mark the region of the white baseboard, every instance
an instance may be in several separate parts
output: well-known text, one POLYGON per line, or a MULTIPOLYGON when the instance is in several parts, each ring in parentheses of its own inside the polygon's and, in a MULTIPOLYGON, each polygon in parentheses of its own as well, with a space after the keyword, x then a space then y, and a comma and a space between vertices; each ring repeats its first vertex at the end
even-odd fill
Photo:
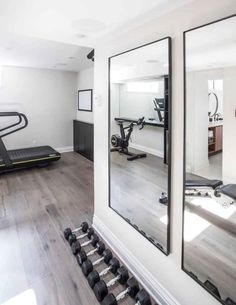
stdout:
POLYGON ((73 146, 67 146, 63 147, 57 148, 55 150, 59 152, 60 153, 64 153, 73 151, 73 146))
POLYGON ((148 153, 162 158, 164 157, 164 156, 163 152, 155 149, 151 148, 141 145, 133 143, 130 142, 129 145, 132 148, 148 153))
POLYGON ((123 244, 108 228, 95 214, 93 220, 93 225, 94 229, 99 233, 104 240, 124 263, 128 267, 130 271, 137 279, 159 305, 181 305, 174 298, 157 280, 123 244))

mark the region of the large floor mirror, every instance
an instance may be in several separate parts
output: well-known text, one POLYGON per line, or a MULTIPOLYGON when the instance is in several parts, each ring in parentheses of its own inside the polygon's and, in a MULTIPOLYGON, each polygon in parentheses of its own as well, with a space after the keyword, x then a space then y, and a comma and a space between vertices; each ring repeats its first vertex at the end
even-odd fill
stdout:
POLYGON ((171 41, 169 37, 125 52, 109 58, 109 148, 109 159, 110 207, 115 211, 151 242, 167 255, 169 251, 170 185, 170 133, 171 57, 171 41))
POLYGON ((236 159, 236 29, 236 15, 184 32, 185 63, 185 168, 183 254, 183 269, 223 304, 229 305, 236 304, 236 159))

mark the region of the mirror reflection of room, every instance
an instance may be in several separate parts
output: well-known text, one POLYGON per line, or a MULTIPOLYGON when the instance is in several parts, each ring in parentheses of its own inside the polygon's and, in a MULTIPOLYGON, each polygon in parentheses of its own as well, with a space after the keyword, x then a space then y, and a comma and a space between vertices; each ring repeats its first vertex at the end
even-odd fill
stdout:
POLYGON ((167 240, 168 210, 167 206, 168 190, 168 104, 169 69, 168 56, 168 38, 111 58, 110 63, 110 177, 110 206, 162 250, 167 251, 167 240))
POLYGON ((183 267, 194 279, 198 281, 219 300, 224 304, 236 304, 229 302, 236 301, 236 262, 235 258, 236 246, 236 164, 235 160, 236 150, 235 142, 236 136, 236 107, 235 98, 236 62, 236 18, 232 17, 222 21, 187 32, 185 38, 186 57, 185 61, 186 77, 186 172, 185 190, 184 237, 183 267))

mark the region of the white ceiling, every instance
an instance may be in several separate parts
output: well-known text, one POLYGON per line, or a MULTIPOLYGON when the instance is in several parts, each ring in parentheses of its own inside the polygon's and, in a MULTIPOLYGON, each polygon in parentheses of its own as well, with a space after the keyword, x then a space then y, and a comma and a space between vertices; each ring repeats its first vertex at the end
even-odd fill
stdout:
POLYGON ((186 60, 187 70, 192 71, 214 69, 236 66, 236 17, 232 17, 223 21, 218 22, 208 26, 202 27, 198 29, 188 32, 186 36, 186 60))
POLYGON ((122 27, 128 28, 139 25, 149 20, 157 17, 180 6, 193 1, 194 0, 97 0, 25 0, 0 0, 0 31, 8 32, 61 42, 93 47, 95 43, 102 36, 122 27))
POLYGON ((93 66, 93 62, 87 59, 87 54, 92 50, 91 48, 51 41, 35 38, 17 35, 0 33, 0 65, 5 66, 29 67, 45 69, 52 69, 77 72, 83 69, 93 66))
POLYGON ((169 40, 166 39, 150 44, 122 54, 114 57, 111 60, 111 78, 112 82, 121 82, 126 81, 132 79, 146 79, 158 77, 168 74, 168 41, 169 40))
POLYGON ((149 20, 155 18, 194 0, 111 0, 43 0, 0 0, 0 65, 7 65, 77 71, 89 67, 93 65, 92 61, 87 60, 87 55, 91 49, 102 36, 107 35, 112 35, 113 32, 123 28, 127 30, 133 27, 140 25, 149 20))

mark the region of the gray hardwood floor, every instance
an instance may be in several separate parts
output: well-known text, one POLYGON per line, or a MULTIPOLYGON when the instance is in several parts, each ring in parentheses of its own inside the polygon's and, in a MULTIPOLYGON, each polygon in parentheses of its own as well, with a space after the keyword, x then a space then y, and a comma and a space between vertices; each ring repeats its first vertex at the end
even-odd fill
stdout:
MULTIPOLYGON (((193 238, 184 242, 184 265, 186 269, 194 273, 203 283, 207 280, 209 280, 217 286, 223 299, 229 297, 235 301, 236 299, 236 259, 235 255, 236 251, 236 221, 235 204, 228 207, 223 207, 222 203, 228 200, 222 196, 222 198, 216 198, 213 200, 210 199, 210 205, 216 211, 221 211, 222 215, 219 216, 201 207, 195 202, 195 205, 190 204, 191 201, 189 197, 189 202, 186 202, 185 221, 185 235, 188 236, 193 234, 193 238), (192 215, 193 218, 188 218, 192 215), (216 202, 217 199, 220 203, 216 202)), ((208 202, 209 199, 201 199, 203 207, 204 205, 204 201, 208 202)), ((191 198, 194 200, 200 202, 198 199, 191 198)))
MULTIPOLYGON (((167 244, 167 207, 159 202, 159 197, 162 192, 167 192, 168 186, 168 166, 163 163, 163 158, 158 157, 147 153, 147 158, 144 158, 132 161, 127 161, 127 157, 116 152, 111 152, 111 194, 110 192, 111 207, 124 217, 129 219, 132 223, 136 225, 155 241, 162 245, 163 249, 166 250, 167 244)), ((133 149, 131 151, 140 153, 141 152, 133 149)))
MULTIPOLYGON (((63 229, 68 226, 78 226, 81 222, 86 220, 91 223, 93 212, 93 164, 81 156, 75 153, 67 153, 62 155, 62 159, 48 168, 24 170, 0 176, 0 296, 0 305, 16 296, 15 304, 48 305, 90 305, 98 303, 69 248, 63 237, 63 229), (29 297, 28 304, 25 297, 29 297), (34 303, 33 296, 36 300, 34 303)), ((133 300, 127 299, 121 304, 134 304, 133 300)), ((115 292, 121 291, 121 287, 115 287, 115 292)), ((100 269, 105 267, 101 264, 100 269)))

